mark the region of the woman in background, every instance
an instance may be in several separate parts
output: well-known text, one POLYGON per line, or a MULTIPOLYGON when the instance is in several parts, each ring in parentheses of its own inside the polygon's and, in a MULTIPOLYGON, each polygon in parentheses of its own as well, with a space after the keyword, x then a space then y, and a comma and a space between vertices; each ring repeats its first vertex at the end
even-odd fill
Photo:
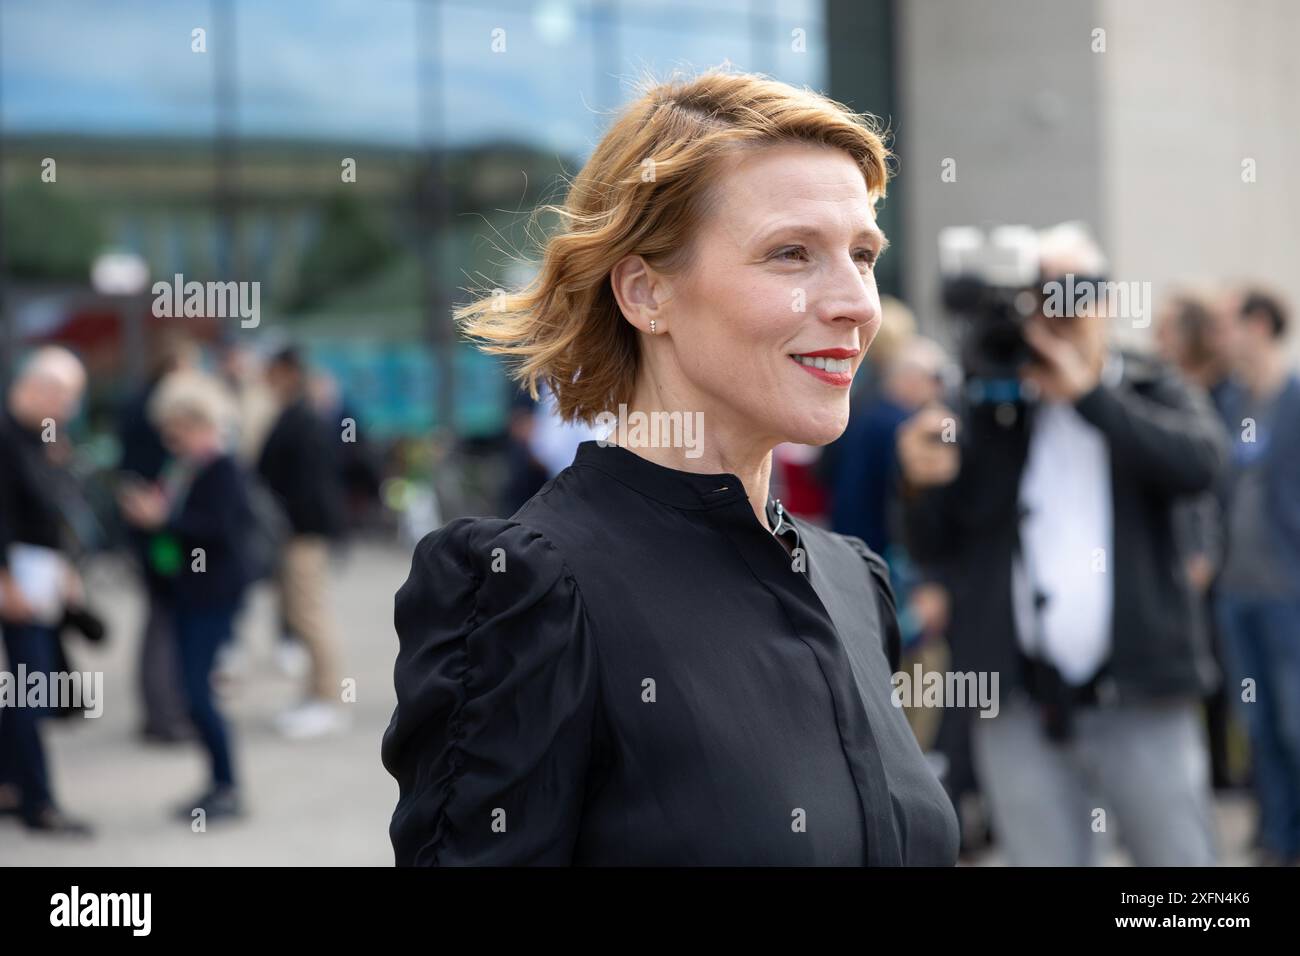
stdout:
POLYGON ((124 488, 119 499, 124 513, 133 524, 154 533, 149 548, 157 570, 169 579, 182 684, 191 717, 210 759, 211 783, 201 795, 175 809, 178 817, 190 822, 201 808, 207 821, 241 815, 242 807, 236 783, 227 723, 218 709, 210 680, 218 651, 233 635, 234 618, 240 606, 249 575, 240 548, 250 530, 252 516, 244 478, 228 449, 233 410, 229 397, 219 381, 197 370, 176 371, 163 379, 149 403, 149 414, 176 460, 177 470, 164 478, 163 488, 141 484, 124 488))

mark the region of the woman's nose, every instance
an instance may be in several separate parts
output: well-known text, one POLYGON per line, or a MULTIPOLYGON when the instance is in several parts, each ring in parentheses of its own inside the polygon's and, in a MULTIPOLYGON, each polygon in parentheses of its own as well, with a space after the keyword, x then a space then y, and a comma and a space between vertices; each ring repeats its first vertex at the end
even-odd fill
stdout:
POLYGON ((874 275, 871 271, 863 272, 859 264, 847 256, 847 266, 841 264, 828 281, 821 317, 824 321, 849 322, 857 326, 867 325, 879 318, 880 310, 874 275))

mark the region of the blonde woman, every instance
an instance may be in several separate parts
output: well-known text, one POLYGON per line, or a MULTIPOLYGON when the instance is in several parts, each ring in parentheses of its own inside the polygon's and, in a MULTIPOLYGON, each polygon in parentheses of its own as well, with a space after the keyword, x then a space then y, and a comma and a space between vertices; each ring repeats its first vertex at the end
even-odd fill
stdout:
POLYGON ((186 369, 170 373, 160 383, 149 402, 148 413, 178 465, 164 487, 141 483, 123 488, 118 496, 124 515, 133 524, 151 533, 150 556, 160 577, 170 583, 170 597, 181 679, 190 715, 209 757, 211 783, 196 797, 175 808, 175 817, 191 823, 196 809, 203 809, 207 822, 243 814, 236 778, 229 732, 210 684, 218 649, 233 637, 234 622, 249 580, 243 545, 253 519, 244 478, 228 447, 235 409, 221 382, 201 371, 186 369))
POLYGON ((473 303, 459 313, 470 335, 515 363, 523 382, 547 384, 566 420, 695 423, 652 441, 644 428, 616 428, 614 443, 586 441, 568 467, 509 519, 457 519, 423 539, 396 600, 398 704, 383 741, 382 759, 400 786, 390 831, 398 864, 795 865, 952 865, 958 848, 955 812, 890 696, 899 635, 886 567, 866 546, 791 518, 768 493, 773 448, 780 442, 825 445, 846 428, 849 388, 881 321, 873 268, 886 243, 873 212, 885 189, 887 152, 870 121, 815 93, 752 75, 714 72, 650 88, 614 122, 573 184, 536 278, 525 290, 473 303))

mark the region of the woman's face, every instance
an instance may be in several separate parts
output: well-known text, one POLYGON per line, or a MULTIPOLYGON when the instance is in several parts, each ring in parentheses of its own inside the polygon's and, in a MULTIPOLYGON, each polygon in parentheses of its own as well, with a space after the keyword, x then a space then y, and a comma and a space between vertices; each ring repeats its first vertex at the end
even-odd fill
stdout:
POLYGON ((735 155, 726 160, 717 203, 700 227, 687 273, 670 277, 671 292, 660 323, 667 335, 652 336, 644 360, 655 365, 654 381, 670 381, 704 412, 704 442, 729 437, 744 442, 826 444, 840 435, 848 423, 850 385, 879 327, 881 312, 873 268, 886 242, 876 223, 862 172, 846 152, 810 144, 790 144, 735 155))
POLYGON ((176 415, 163 420, 161 430, 163 443, 172 454, 182 459, 200 458, 209 453, 218 445, 218 434, 215 428, 203 421, 183 415, 176 415))

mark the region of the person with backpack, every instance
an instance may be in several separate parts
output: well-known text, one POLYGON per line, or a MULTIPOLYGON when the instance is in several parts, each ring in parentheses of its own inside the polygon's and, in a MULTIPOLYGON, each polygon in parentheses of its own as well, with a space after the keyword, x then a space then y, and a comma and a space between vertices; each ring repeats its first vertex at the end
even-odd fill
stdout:
POLYGON ((122 488, 118 499, 128 521, 151 533, 149 552, 154 571, 170 581, 173 617, 182 684, 191 719, 209 756, 211 783, 200 795, 176 808, 175 816, 190 822, 201 809, 207 822, 244 813, 235 773, 228 723, 218 708, 210 681, 219 649, 233 637, 235 619, 251 576, 245 549, 254 519, 246 477, 227 448, 232 409, 222 384, 203 372, 184 370, 164 377, 149 403, 149 414, 176 460, 176 468, 167 474, 162 487, 140 483, 122 488))

